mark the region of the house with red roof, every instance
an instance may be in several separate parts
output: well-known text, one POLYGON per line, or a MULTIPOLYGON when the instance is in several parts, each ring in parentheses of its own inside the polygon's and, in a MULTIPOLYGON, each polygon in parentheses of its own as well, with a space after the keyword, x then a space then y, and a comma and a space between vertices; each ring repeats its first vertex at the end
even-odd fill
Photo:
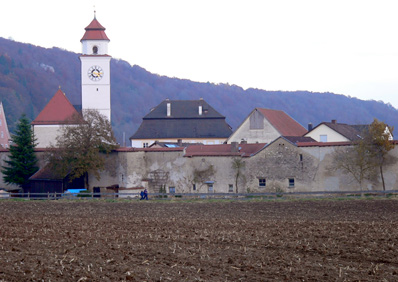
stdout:
POLYGON ((249 115, 227 140, 227 143, 246 141, 248 143, 269 143, 271 142, 280 136, 303 136, 307 131, 304 127, 283 111, 270 109, 259 108, 255 108, 249 115))
POLYGON ((67 98, 64 92, 60 88, 48 103, 39 114, 36 118, 31 124, 37 141, 37 148, 44 148, 48 147, 52 144, 56 144, 56 138, 61 132, 61 128, 68 125, 77 124, 73 121, 73 117, 79 115, 78 111, 74 107, 67 98))

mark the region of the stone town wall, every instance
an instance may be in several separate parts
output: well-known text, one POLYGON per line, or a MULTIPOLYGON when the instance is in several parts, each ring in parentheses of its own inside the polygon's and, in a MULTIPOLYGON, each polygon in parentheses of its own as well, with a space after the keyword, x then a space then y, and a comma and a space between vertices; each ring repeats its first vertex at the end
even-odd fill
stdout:
POLYGON ((247 188, 254 192, 278 192, 309 191, 313 190, 313 186, 316 175, 318 163, 317 159, 309 154, 305 154, 295 146, 283 139, 278 139, 256 155, 252 157, 248 160, 247 175, 249 180, 247 188), (265 187, 259 185, 259 178, 265 179, 266 183, 265 187), (293 185, 289 183, 289 179, 293 179, 293 185))
MULTIPOLYGON (((282 139, 278 139, 256 155, 248 158, 240 158, 226 156, 222 157, 195 157, 187 158, 183 156, 183 152, 124 152, 114 153, 108 158, 112 159, 113 165, 108 165, 108 169, 101 174, 101 180, 97 180, 91 175, 90 180, 91 187, 99 186, 104 187, 117 184, 121 187, 141 187, 148 188, 150 192, 159 192, 159 187, 163 187, 168 193, 170 187, 174 187, 176 192, 185 193, 209 193, 209 186, 213 187, 213 192, 220 193, 237 192, 237 187, 239 193, 252 192, 272 192, 346 191, 359 190, 359 184, 350 176, 330 168, 333 153, 336 147, 297 147, 282 139), (237 169, 233 167, 233 162, 241 162, 240 174, 237 178, 237 169), (265 179, 266 186, 259 186, 259 178, 265 179), (289 180, 293 179, 293 186, 289 180)), ((398 189, 398 183, 397 179, 398 163, 391 165, 385 165, 384 174, 387 190, 398 189)), ((366 180, 363 186, 365 190, 382 190, 381 179, 371 182, 366 180)), ((398 147, 389 154, 398 159, 398 147)))
MULTIPOLYGON (((101 192, 106 192, 105 188, 116 184, 120 187, 134 189, 148 188, 150 193, 159 192, 162 187, 168 193, 172 187, 178 193, 205 193, 209 192, 222 193, 266 192, 333 191, 348 191, 359 190, 359 184, 349 176, 331 169, 332 154, 337 147, 296 147, 282 138, 279 138, 254 156, 245 158, 226 156, 218 157, 210 156, 184 157, 183 151, 159 152, 114 152, 107 156, 106 169, 100 173, 101 179, 96 179, 95 175, 90 175, 89 180, 90 190, 94 187, 102 187, 101 192), (265 179, 265 186, 260 186, 259 179, 265 179), (236 163, 240 164, 239 175, 236 167, 236 163), (294 179, 293 185, 288 179, 294 179)), ((387 190, 398 190, 398 162, 384 166, 384 176, 387 190)), ((383 190, 380 177, 374 182, 365 182, 363 186, 365 190, 383 190)), ((8 152, 0 152, 0 165, 4 167, 8 152)), ((38 153, 40 167, 44 167, 45 153, 38 153)), ((398 160, 398 146, 388 154, 398 160)), ((4 183, 2 175, 0 175, 0 188, 12 188, 4 183)))

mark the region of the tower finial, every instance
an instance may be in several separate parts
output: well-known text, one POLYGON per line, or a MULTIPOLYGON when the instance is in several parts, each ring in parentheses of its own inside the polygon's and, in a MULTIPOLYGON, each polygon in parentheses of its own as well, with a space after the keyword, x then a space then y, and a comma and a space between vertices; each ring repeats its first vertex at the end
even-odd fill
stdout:
POLYGON ((96 19, 96 14, 95 5, 93 6, 94 8, 94 19, 96 19))

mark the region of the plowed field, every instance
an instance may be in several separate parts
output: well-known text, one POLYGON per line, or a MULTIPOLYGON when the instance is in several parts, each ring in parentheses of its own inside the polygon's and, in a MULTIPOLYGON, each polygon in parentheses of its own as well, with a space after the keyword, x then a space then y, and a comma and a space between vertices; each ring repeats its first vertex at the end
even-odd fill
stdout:
POLYGON ((342 201, 322 200, 242 202, 199 202, 193 203, 173 202, 161 203, 153 201, 144 202, 68 201, 0 201, 0 281, 211 281, 360 281, 398 281, 398 200, 376 200, 349 200, 342 201))

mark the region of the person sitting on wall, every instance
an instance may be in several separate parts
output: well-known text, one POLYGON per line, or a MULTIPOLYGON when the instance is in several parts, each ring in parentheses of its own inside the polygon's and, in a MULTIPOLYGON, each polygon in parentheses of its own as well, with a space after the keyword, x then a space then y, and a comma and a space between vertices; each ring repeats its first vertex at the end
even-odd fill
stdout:
POLYGON ((144 199, 148 200, 148 192, 146 188, 144 191, 144 199))
POLYGON ((145 199, 145 193, 146 192, 142 191, 140 193, 141 198, 139 199, 141 200, 145 199))

